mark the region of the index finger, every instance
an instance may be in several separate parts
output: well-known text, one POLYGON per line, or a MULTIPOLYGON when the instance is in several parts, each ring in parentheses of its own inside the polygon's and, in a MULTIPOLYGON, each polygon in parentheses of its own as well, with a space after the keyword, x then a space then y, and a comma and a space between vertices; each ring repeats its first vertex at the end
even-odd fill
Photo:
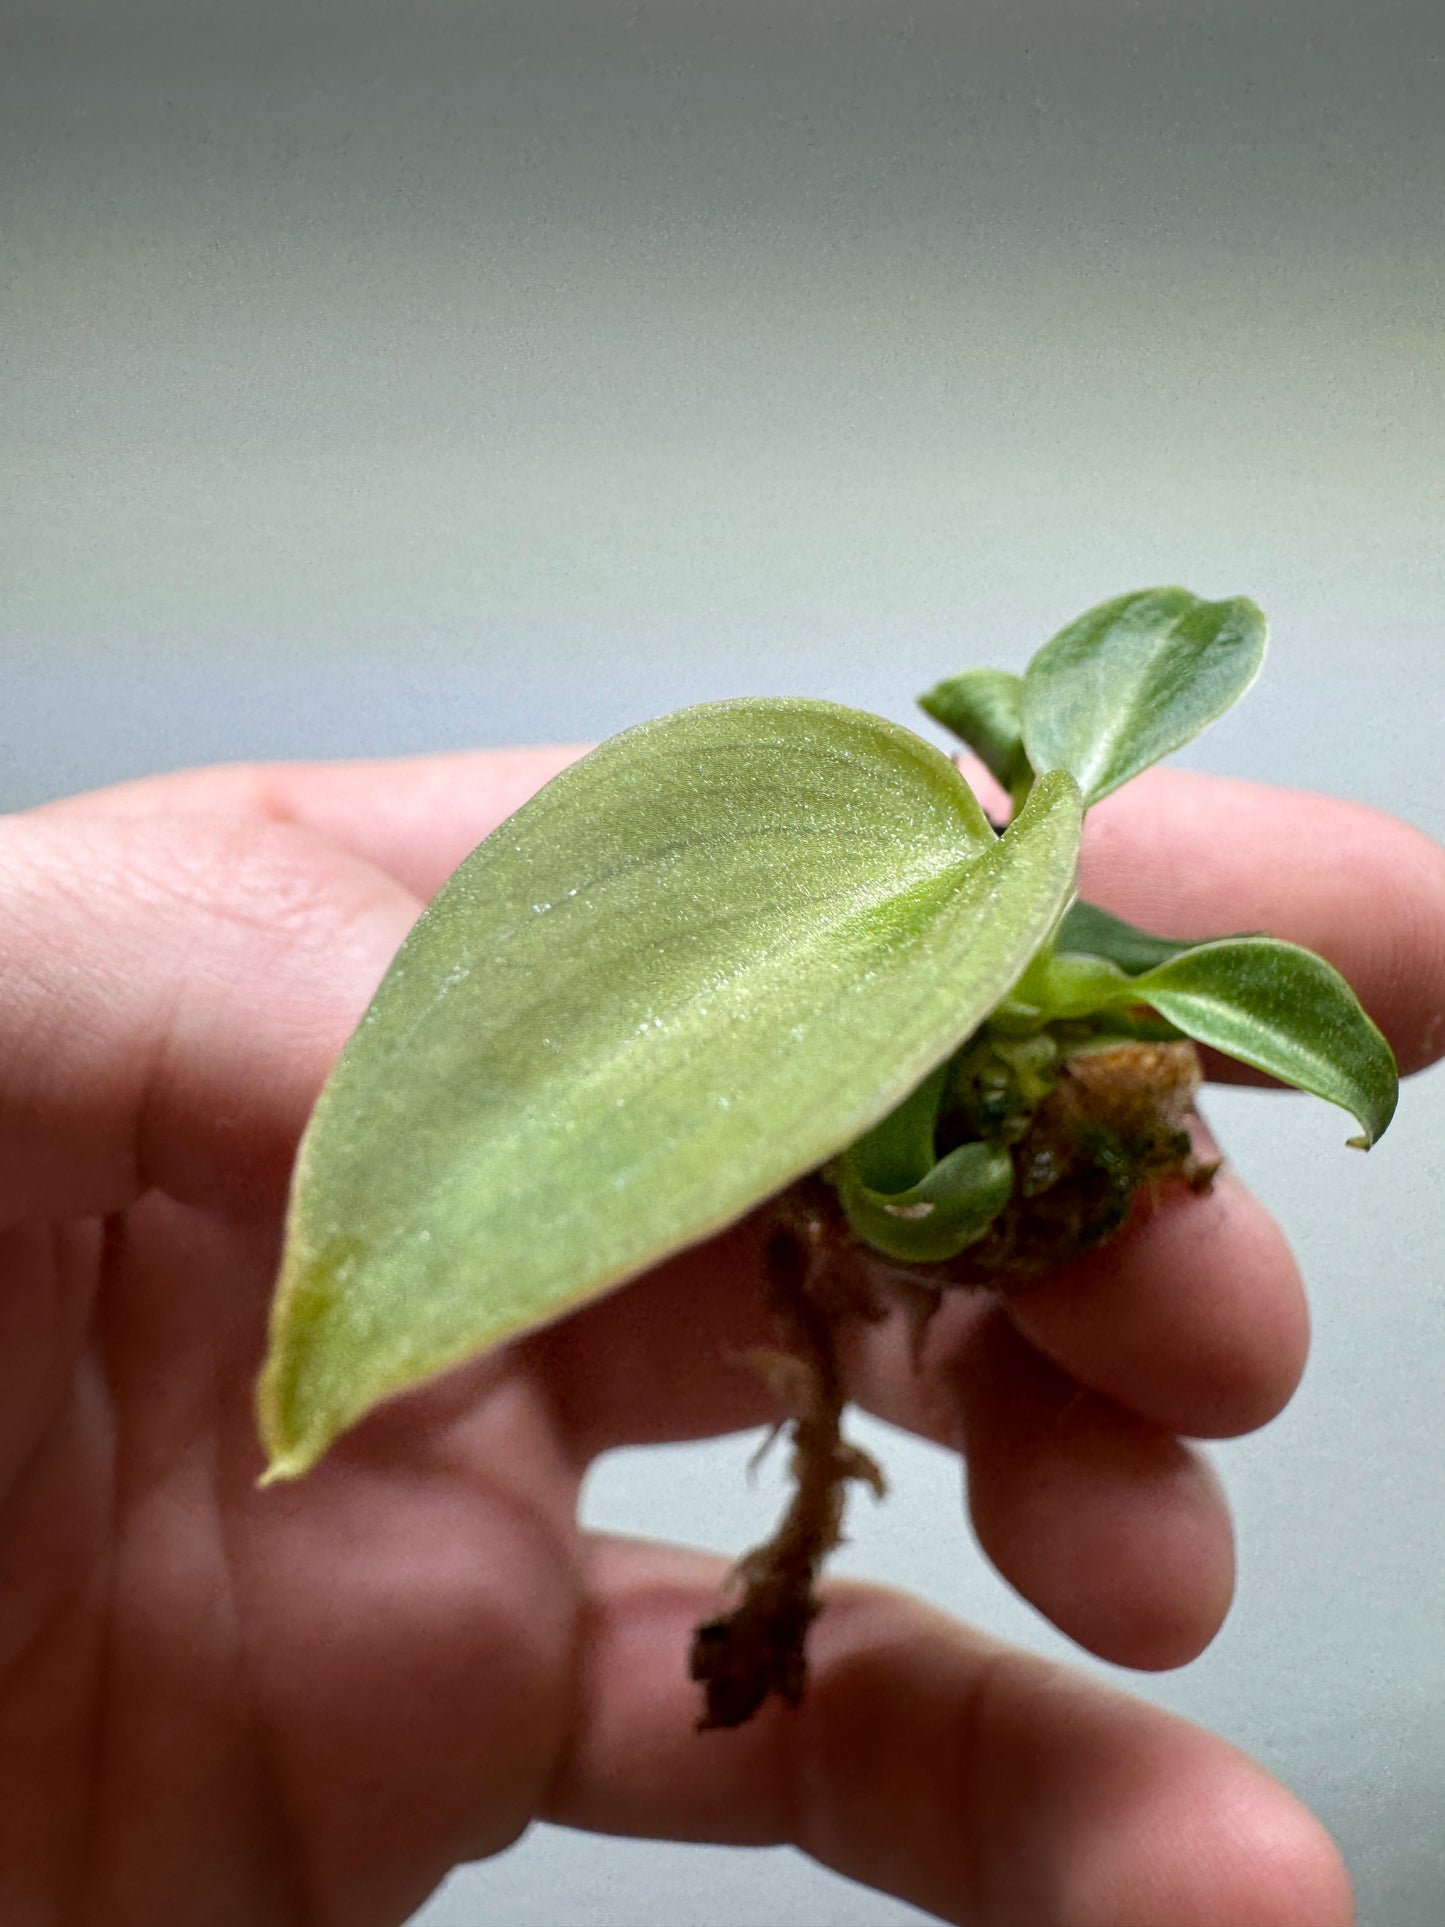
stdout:
MULTIPOLYGON (((1343 973, 1392 1044, 1403 1071, 1422 1069, 1445 1050, 1445 850, 1416 829, 1371 808, 1341 799, 1185 771, 1151 770, 1091 810, 1085 824, 1082 893, 1156 934, 1193 939, 1259 929, 1315 950, 1343 973)), ((240 765, 144 780, 43 808, 131 814, 220 810, 304 823, 386 871, 422 899, 430 896, 471 849, 582 749, 549 747, 334 764, 240 765)))
POLYGON ((1263 931, 1314 950, 1340 970, 1391 1042, 1403 1072, 1419 1070, 1445 1050, 1445 850, 1413 827, 1365 805, 1330 797, 1180 770, 1152 770, 1090 811, 1086 820, 1081 882, 1082 894, 1157 935, 1195 940, 1246 931, 1263 931))
POLYGON ((589 1830, 752 1845, 792 1842, 827 1866, 963 1927, 1054 1927, 1091 1922, 1133 1927, 1250 1921, 1256 1927, 1348 1927, 1354 1916, 1347 1872, 1323 1828, 1264 1773, 1224 1743, 1172 1716, 972 1633, 905 1597, 855 1586, 835 1588, 813 1631, 808 1694, 795 1714, 771 1706, 741 1729, 698 1737, 691 1683, 658 1655, 685 1648, 692 1625, 716 1607, 721 1563, 675 1548, 599 1539, 589 1546, 588 1638, 582 1646, 574 1734, 553 1778, 544 1817, 589 1830))

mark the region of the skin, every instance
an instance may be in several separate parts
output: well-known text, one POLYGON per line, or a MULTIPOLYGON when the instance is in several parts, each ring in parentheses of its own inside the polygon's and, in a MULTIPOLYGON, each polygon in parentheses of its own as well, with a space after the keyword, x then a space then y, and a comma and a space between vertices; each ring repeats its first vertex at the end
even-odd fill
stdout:
MULTIPOLYGON (((251 1402, 293 1148, 324 1075, 421 903, 472 845, 573 752, 556 750, 372 765, 200 771, 71 800, 0 821, 0 1254, 0 1917, 17 1927, 396 1927, 458 1862, 499 1851, 537 1817, 614 1832, 753 1844, 789 1840, 841 1872, 972 1927, 1344 1927, 1353 1917, 1347 1874, 1322 1828, 1282 1789, 1218 1738, 875 1588, 836 1587, 814 1633, 812 1688, 796 1716, 774 1706, 741 1732, 699 1737, 683 1659, 692 1625, 716 1607, 723 1565, 694 1551, 580 1533, 576 1493, 593 1456, 623 1443, 701 1436, 768 1417, 760 1387, 718 1360, 762 1341, 755 1226, 746 1224, 535 1338, 374 1416, 299 1485, 260 1492, 251 1402)), ((1234 1436, 1270 1419, 1298 1383, 1308 1342, 1305 1297, 1282 1234, 1227 1175, 1209 1197, 1162 1196, 1110 1248, 1003 1306, 959 1297, 937 1319, 921 1373, 893 1324, 857 1333, 848 1365, 859 1398, 963 1454, 975 1532, 1002 1574, 1090 1651, 1139 1668, 1181 1664, 1212 1638, 1230 1601, 1233 1549, 1224 1497, 1188 1438, 1234 1436)), ((1321 950, 1350 977, 1410 1069, 1445 1044, 1445 854, 1407 828, 1348 804, 1166 772, 1121 791, 1090 818, 1085 892, 1168 934, 1266 928, 1321 950)))

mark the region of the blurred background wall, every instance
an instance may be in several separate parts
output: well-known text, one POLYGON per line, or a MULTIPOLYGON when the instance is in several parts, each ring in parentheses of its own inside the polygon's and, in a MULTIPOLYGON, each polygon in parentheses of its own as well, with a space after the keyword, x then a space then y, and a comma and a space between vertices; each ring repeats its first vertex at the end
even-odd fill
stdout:
MULTIPOLYGON (((908 719, 911 693, 974 660, 1012 665, 1088 603, 1157 580, 1257 598, 1275 622, 1265 682, 1189 759, 1364 796, 1445 836, 1445 24, 1428 0, 1174 6, 1159 0, 979 0, 966 5, 560 0, 0 0, 0 806, 212 757, 345 755, 594 736, 676 704, 742 692, 828 694, 908 719)), ((1371 1927, 1425 1927, 1445 1916, 1445 1571, 1438 1413, 1445 1402, 1441 1081, 1424 1079, 1368 1168, 1319 1106, 1229 1092, 1212 1109, 1238 1160, 1289 1223, 1318 1292, 1318 1355, 1301 1400, 1269 1435, 1219 1453, 1240 1502, 1243 1584, 1232 1624, 1200 1664, 1144 1690, 1228 1732, 1315 1804, 1347 1847, 1371 1927)), ((917 1917, 778 1856, 581 1840, 546 1831, 442 1893, 427 1923, 889 1923, 917 1917)), ((900 1496, 876 1518, 860 1511, 851 1561, 1052 1650, 1063 1650, 938 1522, 957 1513, 956 1471, 927 1448, 876 1438, 900 1496)), ((777 1493, 743 1485, 747 1440, 607 1464, 590 1494, 594 1518, 659 1534, 708 1517, 725 1549, 755 1539, 777 1493)))

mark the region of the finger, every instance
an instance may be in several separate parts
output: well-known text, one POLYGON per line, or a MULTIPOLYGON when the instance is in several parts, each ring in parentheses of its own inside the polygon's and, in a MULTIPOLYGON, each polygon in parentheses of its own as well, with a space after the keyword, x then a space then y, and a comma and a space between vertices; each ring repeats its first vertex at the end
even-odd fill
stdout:
POLYGON ((466 855, 549 779, 584 752, 578 747, 499 750, 385 760, 306 764, 246 764, 197 769, 147 778, 41 806, 31 816, 224 814, 306 826, 389 874, 422 901, 429 899, 466 855))
MULTIPOLYGON (((1445 851, 1410 827, 1356 803, 1167 768, 1148 772, 1091 810, 1085 826, 1083 894, 1158 934, 1197 938, 1259 928, 1318 951, 1341 970, 1389 1037, 1405 1069, 1420 1068, 1445 1050, 1445 851)), ((467 852, 579 750, 553 748, 325 765, 275 765, 189 772, 126 785, 37 811, 141 812, 224 809, 308 824, 389 872, 422 899, 428 898, 467 852)))
POLYGON ((1152 770, 1091 810, 1086 820, 1081 893, 1151 932, 1190 939, 1259 930, 1315 950, 1342 972, 1393 1045, 1403 1071, 1420 1069, 1445 1050, 1445 850, 1413 828, 1361 804, 1189 772, 1152 770))
POLYGON ((1002 1576, 1065 1635, 1103 1659, 1147 1671, 1175 1667, 1197 1657, 1219 1631, 1231 1603, 1235 1574, 1232 1529, 1222 1490, 1208 1463, 1175 1435, 1089 1388, 1043 1356, 1017 1331, 998 1302, 972 1297, 947 1301, 938 1314, 921 1371, 911 1359, 912 1334, 900 1325, 864 1336, 849 1347, 850 1377, 868 1408, 959 1453, 965 1465, 969 1514, 980 1545, 1002 1576))
MULTIPOLYGON (((1299 1383, 1308 1351, 1308 1313, 1302 1280, 1282 1234, 1270 1215, 1228 1172, 1221 1172, 1207 1196, 1176 1186, 1158 1200, 1142 1198, 1128 1224, 1100 1249, 1070 1261, 1045 1278, 1016 1287, 998 1301, 1015 1328, 1078 1384, 1105 1395, 1163 1431, 1199 1438, 1234 1437, 1261 1426, 1281 1410, 1299 1383)), ((950 1293, 949 1309, 929 1332, 922 1370, 896 1334, 862 1334, 849 1356, 861 1397, 894 1421, 937 1435, 939 1399, 951 1400, 969 1375, 954 1353, 971 1329, 950 1293)))
POLYGON ((303 829, 245 819, 92 820, 82 839, 72 824, 36 814, 0 822, 0 896, 7 961, 0 993, 0 1221, 103 1213, 122 1207, 153 1184, 187 1201, 238 1204, 280 1200, 300 1130, 331 1063, 419 907, 394 880, 303 829))
POLYGON ((969 1511, 980 1544, 1002 1576, 1062 1632, 1099 1658, 1146 1671, 1177 1667, 1197 1657, 1221 1627, 1232 1599, 1235 1572, 1231 1523, 1221 1488, 1209 1464, 1188 1446, 1048 1364, 996 1310, 977 1321, 954 1365, 953 1439, 966 1464, 969 1511))
POLYGON ((1278 1414, 1300 1384, 1309 1346, 1309 1315, 1303 1281, 1284 1237, 1272 1217, 1226 1169, 1203 1197, 1179 1187, 1157 1202, 1144 1198, 1129 1223, 1108 1245, 1007 1296, 1007 1316, 1038 1349, 1073 1377, 1168 1431, 1196 1438, 1230 1438, 1257 1428, 1278 1414))
POLYGON ((696 1690, 684 1676, 691 1627, 715 1611, 722 1572, 718 1563, 670 1549, 603 1540, 596 1546, 574 1739, 555 1779, 547 1816, 569 1825, 610 1832, 754 1845, 790 1842, 841 1873, 965 1927, 1200 1927, 1247 1920, 1255 1927, 1347 1927, 1353 1917, 1348 1880, 1329 1837, 1291 1797, 1226 1743, 1162 1712, 964 1631, 909 1599, 859 1587, 836 1591, 810 1633, 811 1682, 798 1713, 773 1705, 737 1732, 696 1734, 696 1690))

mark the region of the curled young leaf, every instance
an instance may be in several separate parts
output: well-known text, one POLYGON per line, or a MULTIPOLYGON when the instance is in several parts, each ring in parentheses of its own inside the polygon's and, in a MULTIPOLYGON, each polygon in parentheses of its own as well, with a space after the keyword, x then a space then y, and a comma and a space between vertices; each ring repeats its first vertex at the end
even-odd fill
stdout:
POLYGON ((918 700, 923 710, 973 750, 1001 785, 1012 793, 1030 776, 1030 765, 1022 743, 1023 678, 1011 672, 985 668, 965 672, 939 684, 918 700))
POLYGON ((945 1060, 894 1110, 862 1136, 844 1153, 861 1184, 885 1194, 905 1191, 925 1175, 936 1161, 935 1140, 939 1107, 948 1079, 951 1060, 945 1060))
POLYGON ((903 1103, 833 1161, 828 1171, 854 1234, 877 1251, 906 1263, 934 1263, 953 1257, 978 1238, 1007 1203, 1012 1189, 1012 1161, 1002 1147, 969 1142, 938 1160, 935 1145, 938 1111, 954 1061, 949 1059, 937 1067, 903 1103))
POLYGON ((1270 937, 1241 937, 1202 945, 1128 982, 1127 995, 1154 1008, 1189 1037, 1354 1113, 1364 1134, 1349 1142, 1366 1149, 1384 1132, 1395 1110, 1399 1074, 1390 1046, 1359 1003, 1345 979, 1324 960, 1306 950, 1270 937))
POLYGON ((1067 774, 1045 777, 1006 836, 996 837, 957 770, 935 749, 893 723, 823 702, 739 701, 687 710, 626 731, 562 773, 470 856, 417 923, 322 1094, 300 1150, 259 1410, 273 1478, 298 1475, 371 1405, 589 1298, 722 1226, 837 1153, 891 1111, 1001 1000, 1059 917, 1073 887, 1082 806, 1067 774))
POLYGON ((1192 738, 1223 713, 1251 686, 1263 662, 1266 625, 1259 609, 1244 597, 1209 603, 1178 587, 1129 593, 1092 609, 1054 637, 1030 661, 1023 679, 1023 743, 1034 770, 1067 768, 1079 783, 1087 807, 1192 738))
POLYGON ((852 1229, 868 1244, 888 1256, 908 1264, 939 1263, 956 1256, 981 1236, 1011 1198, 1014 1168, 1008 1151, 1000 1144, 969 1142, 944 1155, 917 1183, 897 1192, 883 1192, 864 1183, 855 1158, 845 1152, 830 1169, 852 1229))

